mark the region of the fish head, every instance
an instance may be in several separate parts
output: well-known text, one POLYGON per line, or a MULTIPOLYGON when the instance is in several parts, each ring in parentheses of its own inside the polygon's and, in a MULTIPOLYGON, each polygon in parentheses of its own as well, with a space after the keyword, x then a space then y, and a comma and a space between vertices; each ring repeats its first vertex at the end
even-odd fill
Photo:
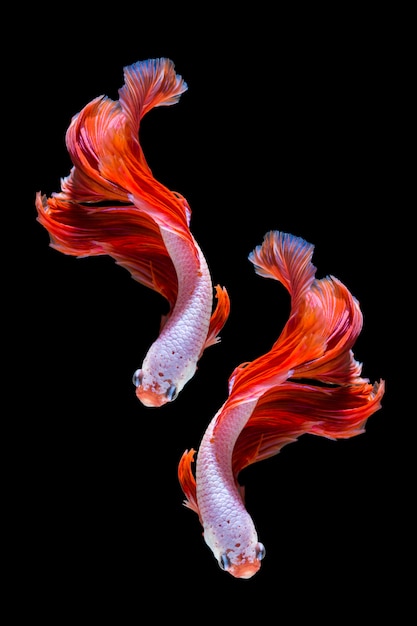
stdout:
POLYGON ((236 578, 248 579, 258 572, 261 566, 261 562, 265 555, 265 548, 262 543, 258 542, 249 553, 247 551, 239 553, 229 550, 222 554, 219 559, 219 564, 221 568, 236 578))
POLYGON ((177 396, 179 391, 177 386, 169 379, 164 379, 163 375, 160 376, 159 380, 155 380, 155 376, 146 376, 143 369, 139 369, 135 371, 132 381, 136 387, 136 395, 143 405, 150 407, 159 407, 164 405, 169 402, 173 401, 177 396))
POLYGON ((169 351, 163 341, 156 340, 145 357, 141 368, 136 370, 132 379, 136 389, 136 396, 146 407, 159 407, 175 400, 185 385, 195 374, 197 367, 195 359, 191 358, 180 350, 171 347, 169 351))

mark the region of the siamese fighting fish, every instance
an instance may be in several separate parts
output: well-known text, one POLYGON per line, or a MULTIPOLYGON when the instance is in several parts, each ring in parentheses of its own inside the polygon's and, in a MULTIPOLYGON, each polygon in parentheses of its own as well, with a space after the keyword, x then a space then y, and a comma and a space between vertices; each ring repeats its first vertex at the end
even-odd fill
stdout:
POLYGON ((161 316, 159 335, 153 342, 133 378, 137 397, 146 407, 158 407, 174 400, 196 372, 197 364, 205 349, 221 340, 219 334, 229 316, 230 304, 227 289, 213 284, 207 262, 190 229, 191 210, 187 201, 180 193, 169 189, 154 177, 144 155, 139 139, 140 125, 143 117, 155 107, 169 106, 178 102, 187 85, 175 71, 173 62, 165 57, 138 62, 124 68, 124 85, 119 89, 117 101, 105 96, 96 97, 73 117, 66 134, 66 144, 72 163, 69 175, 61 180, 61 190, 48 197, 40 192, 36 194, 37 219, 49 233, 51 246, 62 253, 79 257, 109 255, 119 265, 127 269, 135 280, 162 295, 168 303, 168 313, 161 316))
POLYGON ((252 361, 239 364, 230 375, 228 397, 209 423, 197 450, 185 450, 178 465, 178 478, 185 497, 184 504, 198 515, 203 531, 204 539, 221 568, 236 578, 250 579, 260 568, 266 549, 258 537, 255 523, 245 507, 244 487, 238 483, 239 473, 246 467, 275 455, 287 444, 296 441, 301 435, 311 434, 332 439, 350 438, 364 432, 367 419, 381 407, 385 384, 383 380, 371 384, 368 379, 361 377, 362 364, 355 360, 352 348, 361 330, 363 318, 359 304, 343 283, 333 276, 316 280, 316 269, 311 261, 314 247, 302 238, 278 231, 270 231, 248 257, 258 275, 279 281, 289 292, 291 299, 289 318, 270 350, 252 361))

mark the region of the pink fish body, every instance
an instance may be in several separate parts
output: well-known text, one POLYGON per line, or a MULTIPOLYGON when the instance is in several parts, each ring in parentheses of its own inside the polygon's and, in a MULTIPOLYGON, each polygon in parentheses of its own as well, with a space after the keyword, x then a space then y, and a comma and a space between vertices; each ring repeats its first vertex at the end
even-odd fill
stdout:
POLYGON ((259 541, 254 522, 245 507, 243 488, 238 484, 238 475, 244 467, 277 454, 285 444, 296 441, 299 436, 309 433, 333 439, 348 438, 363 433, 367 419, 380 408, 384 390, 384 381, 371 385, 368 380, 360 377, 362 366, 353 356, 352 347, 362 328, 362 316, 358 302, 341 282, 331 276, 317 281, 311 259, 314 247, 302 239, 279 231, 270 231, 249 257, 259 275, 280 281, 291 294, 291 309, 289 319, 270 351, 251 362, 239 365, 230 376, 228 398, 209 424, 198 449, 194 478, 192 466, 196 450, 185 451, 178 466, 178 479, 186 497, 184 504, 197 513, 203 528, 204 539, 221 567, 236 578, 250 578, 259 570, 266 549, 259 541))
POLYGON ((139 140, 139 128, 142 117, 154 107, 171 105, 177 102, 187 86, 169 59, 159 58, 136 63, 124 68, 124 85, 119 91, 119 99, 115 101, 105 96, 98 97, 84 107, 72 120, 66 135, 67 146, 73 165, 70 174, 61 181, 61 191, 48 198, 38 191, 36 198, 38 220, 49 232, 52 247, 65 254, 81 257, 107 254, 129 271, 134 279, 161 294, 169 303, 169 313, 162 317, 160 333, 145 356, 142 366, 133 375, 137 396, 145 406, 157 407, 174 400, 196 371, 198 361, 207 347, 219 342, 219 333, 229 316, 230 304, 227 290, 217 285, 214 290, 206 260, 190 229, 191 209, 182 194, 171 191, 155 179, 145 159, 139 140), (217 301, 213 312, 214 294, 217 301))

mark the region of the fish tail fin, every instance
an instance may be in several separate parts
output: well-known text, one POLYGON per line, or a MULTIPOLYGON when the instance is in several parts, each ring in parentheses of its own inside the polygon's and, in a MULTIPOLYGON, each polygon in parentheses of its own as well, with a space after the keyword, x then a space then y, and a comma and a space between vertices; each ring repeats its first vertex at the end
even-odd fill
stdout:
POLYGON ((314 250, 314 245, 297 236, 275 230, 266 233, 262 244, 257 246, 249 255, 248 259, 253 263, 256 273, 260 276, 277 280, 282 283, 291 295, 293 303, 293 308, 311 286, 315 278, 316 268, 311 261, 314 250))
POLYGON ((235 368, 229 379, 229 402, 233 405, 242 401, 259 397, 272 386, 279 385, 291 376, 298 367, 311 362, 322 356, 326 349, 326 337, 323 331, 325 321, 323 311, 316 301, 307 297, 315 281, 316 268, 311 261, 314 246, 300 237, 278 231, 269 231, 264 237, 262 245, 256 247, 248 257, 253 264, 258 275, 277 280, 285 286, 291 297, 291 310, 289 319, 271 349, 250 363, 244 363, 235 368))
POLYGON ((374 384, 361 377, 362 364, 354 358, 353 347, 362 327, 362 315, 358 301, 340 281, 331 276, 317 280, 311 258, 313 246, 299 238, 272 230, 265 236, 263 244, 255 249, 250 257, 259 275, 277 279, 287 287, 292 299, 290 318, 270 351, 252 362, 243 364, 235 369, 229 380, 229 408, 249 399, 258 400, 254 411, 240 434, 233 451, 233 465, 235 477, 245 466, 277 454, 284 445, 296 441, 302 434, 311 434, 332 439, 350 438, 364 432, 367 419, 381 408, 381 401, 385 391, 385 382, 381 380, 374 384))
POLYGON ((36 220, 46 228, 50 237, 50 246, 62 253, 77 257, 108 255, 119 265, 129 271, 133 279, 159 293, 168 301, 170 309, 174 306, 178 290, 176 273, 163 241, 157 224, 131 206, 87 206, 81 203, 67 200, 60 196, 48 197, 37 192, 35 202, 38 215, 36 220))
POLYGON ((150 110, 155 107, 172 105, 178 102, 182 93, 188 89, 187 83, 176 73, 174 63, 170 59, 161 57, 137 62, 124 68, 124 86, 119 89, 119 100, 125 115, 129 119, 133 129, 138 129, 140 119, 150 110))
POLYGON ((49 235, 51 247, 59 251, 64 254, 79 257, 99 255, 105 254, 102 249, 93 236, 87 236, 87 231, 81 227, 76 226, 83 220, 83 210, 78 204, 52 197, 48 198, 40 192, 36 192, 35 205, 38 213, 37 220, 47 231, 49 235))
POLYGON ((385 391, 385 380, 371 384, 361 379, 355 384, 328 387, 294 382, 287 382, 261 397, 251 417, 237 440, 233 453, 233 468, 235 476, 246 466, 274 456, 287 444, 297 441, 300 436, 307 434, 323 437, 332 440, 352 438, 365 432, 365 426, 370 416, 381 409, 381 401, 385 391))

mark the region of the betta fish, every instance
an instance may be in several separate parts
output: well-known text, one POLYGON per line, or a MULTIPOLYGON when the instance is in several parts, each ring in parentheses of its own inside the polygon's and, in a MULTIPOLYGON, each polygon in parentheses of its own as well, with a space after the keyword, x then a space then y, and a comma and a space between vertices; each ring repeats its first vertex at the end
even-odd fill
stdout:
POLYGON ((259 570, 265 554, 265 546, 259 541, 255 525, 245 506, 244 488, 238 481, 239 474, 245 467, 276 455, 282 447, 305 434, 312 434, 332 439, 349 438, 364 432, 367 419, 381 407, 385 384, 382 379, 374 384, 361 377, 362 364, 355 360, 352 348, 362 328, 363 318, 359 304, 343 283, 333 276, 315 279, 316 269, 311 262, 314 246, 298 236, 271 230, 249 256, 258 275, 280 281, 290 294, 291 304, 289 317, 278 338, 266 354, 236 367, 229 378, 228 397, 209 424, 198 447, 194 474, 193 463, 196 449, 185 450, 178 465, 178 479, 185 498, 184 505, 196 513, 203 528, 204 539, 222 569, 237 578, 249 579, 259 570))
POLYGON ((95 98, 73 117, 66 134, 66 144, 72 163, 69 175, 61 180, 61 190, 48 198, 39 191, 36 195, 37 219, 49 233, 51 247, 65 254, 80 257, 108 255, 119 265, 127 269, 135 280, 162 295, 168 303, 168 313, 161 316, 159 333, 133 377, 137 397, 147 407, 158 407, 174 400, 196 371, 198 362, 205 349, 219 341, 219 333, 229 317, 230 303, 226 289, 217 285, 214 289, 206 260, 190 229, 191 210, 186 199, 179 193, 171 190, 155 179, 145 158, 139 139, 141 118, 153 108, 177 103, 182 93, 188 88, 181 76, 176 74, 173 62, 165 57, 135 63, 124 68, 124 85, 119 89, 117 101, 105 96, 95 98))

